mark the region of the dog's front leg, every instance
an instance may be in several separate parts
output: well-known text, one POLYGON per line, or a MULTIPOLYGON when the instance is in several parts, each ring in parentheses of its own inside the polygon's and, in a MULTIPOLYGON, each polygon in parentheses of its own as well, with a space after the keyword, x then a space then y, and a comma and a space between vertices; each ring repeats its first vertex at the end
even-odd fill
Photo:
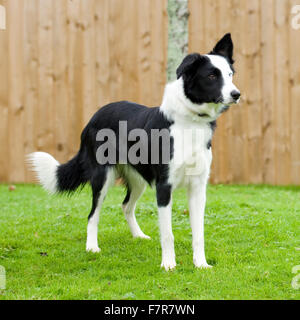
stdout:
POLYGON ((161 241, 162 253, 162 260, 161 267, 164 267, 166 271, 174 269, 176 265, 175 258, 174 241, 174 237, 172 231, 172 208, 171 189, 170 185, 164 184, 157 184, 156 189, 158 210, 159 220, 159 225, 161 241))
POLYGON ((204 217, 206 198, 206 193, 207 177, 193 177, 188 188, 189 207, 190 221, 192 232, 193 259, 194 265, 199 268, 207 268, 212 267, 207 264, 205 256, 204 243, 204 217))

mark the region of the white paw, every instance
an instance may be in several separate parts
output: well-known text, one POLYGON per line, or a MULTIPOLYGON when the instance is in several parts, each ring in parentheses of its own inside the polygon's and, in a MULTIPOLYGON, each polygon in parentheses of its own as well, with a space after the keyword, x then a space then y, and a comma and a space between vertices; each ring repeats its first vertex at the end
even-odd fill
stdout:
POLYGON ((167 271, 175 269, 176 265, 175 259, 165 259, 167 260, 163 260, 161 264, 161 266, 163 269, 164 267, 166 271, 167 271))
POLYGON ((102 250, 97 246, 93 246, 87 245, 86 247, 86 251, 89 252, 98 253, 102 250))
POLYGON ((148 239, 149 240, 152 238, 148 236, 143 233, 141 234, 134 235, 134 238, 148 239))
POLYGON ((198 261, 198 262, 194 260, 194 264, 196 268, 204 269, 208 269, 212 268, 212 266, 208 264, 206 263, 208 262, 204 262, 198 261))

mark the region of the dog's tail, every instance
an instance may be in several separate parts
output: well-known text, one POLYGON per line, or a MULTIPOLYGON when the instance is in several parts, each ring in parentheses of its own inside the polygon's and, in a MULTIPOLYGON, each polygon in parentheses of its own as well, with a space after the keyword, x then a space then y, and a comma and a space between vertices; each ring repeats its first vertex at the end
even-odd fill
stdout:
POLYGON ((39 182, 43 187, 45 189, 51 194, 64 192, 71 193, 77 189, 80 185, 84 185, 89 179, 86 175, 83 164, 81 160, 81 151, 79 151, 77 155, 65 164, 61 164, 49 154, 44 152, 36 152, 31 154, 27 157, 29 164, 31 164, 33 170, 36 174, 39 182))

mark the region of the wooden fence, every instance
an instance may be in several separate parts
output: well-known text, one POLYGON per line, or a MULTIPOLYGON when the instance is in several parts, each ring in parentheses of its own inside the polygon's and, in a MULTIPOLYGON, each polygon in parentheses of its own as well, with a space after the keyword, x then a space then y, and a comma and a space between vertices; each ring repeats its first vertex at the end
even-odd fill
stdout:
POLYGON ((292 7, 300 3, 296 0, 189 0, 190 17, 189 22, 189 50, 205 53, 211 50, 217 39, 227 32, 231 32, 235 45, 236 73, 235 80, 243 95, 243 99, 239 106, 235 106, 218 121, 218 129, 213 142, 214 157, 212 175, 212 181, 216 183, 252 183, 289 184, 300 184, 300 30, 293 29, 291 24, 294 17, 292 13, 292 7))
POLYGON ((0 144, 1 148, 0 167, 0 181, 11 182, 32 181, 32 174, 28 171, 24 162, 25 155, 35 150, 47 151, 55 156, 59 161, 65 161, 78 151, 81 130, 95 111, 102 105, 111 101, 126 99, 150 105, 160 105, 166 79, 167 51, 167 0, 1 0, 0 4, 5 6, 7 15, 7 29, 0 32, 0 144))
MULTIPOLYGON (((167 52, 167 0, 0 0, 7 10, 7 29, 0 32, 0 181, 13 182, 31 181, 32 177, 24 163, 24 155, 37 149, 52 153, 59 161, 65 161, 77 151, 81 129, 98 107, 110 101, 125 99, 132 100, 150 105, 156 105, 160 103, 166 78, 167 52)), ((247 183, 300 184, 300 30, 293 29, 291 25, 292 16, 291 9, 299 0, 189 0, 189 50, 207 53, 224 33, 231 31, 235 45, 236 82, 243 95, 243 101, 239 106, 235 106, 219 119, 217 132, 213 142, 214 155, 212 177, 213 183, 247 183)))

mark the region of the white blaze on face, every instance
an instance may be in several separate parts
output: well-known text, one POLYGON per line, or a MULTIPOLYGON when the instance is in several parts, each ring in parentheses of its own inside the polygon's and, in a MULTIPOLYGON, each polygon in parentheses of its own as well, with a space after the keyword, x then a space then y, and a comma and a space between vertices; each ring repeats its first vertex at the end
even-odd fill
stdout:
POLYGON ((223 87, 221 90, 223 98, 223 103, 226 104, 230 104, 235 102, 231 95, 232 91, 239 91, 235 85, 233 83, 233 72, 229 64, 226 59, 220 56, 216 55, 207 55, 207 56, 210 60, 213 66, 220 70, 223 78, 223 87))

